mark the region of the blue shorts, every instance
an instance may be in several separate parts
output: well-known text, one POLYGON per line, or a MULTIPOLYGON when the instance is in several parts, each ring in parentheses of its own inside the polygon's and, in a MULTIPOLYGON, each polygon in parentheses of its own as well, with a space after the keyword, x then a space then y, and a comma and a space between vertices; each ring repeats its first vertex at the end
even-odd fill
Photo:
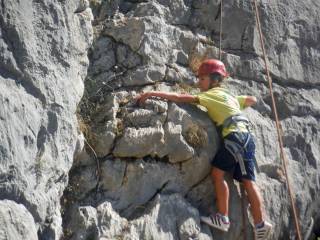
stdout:
POLYGON ((233 173, 233 178, 241 183, 242 178, 250 180, 255 181, 255 175, 254 171, 255 167, 255 144, 254 139, 251 133, 245 132, 232 132, 224 138, 235 142, 243 147, 246 142, 249 136, 249 140, 242 154, 247 175, 242 175, 239 163, 235 160, 233 156, 225 147, 224 142, 214 158, 211 162, 212 166, 224 171, 233 173))

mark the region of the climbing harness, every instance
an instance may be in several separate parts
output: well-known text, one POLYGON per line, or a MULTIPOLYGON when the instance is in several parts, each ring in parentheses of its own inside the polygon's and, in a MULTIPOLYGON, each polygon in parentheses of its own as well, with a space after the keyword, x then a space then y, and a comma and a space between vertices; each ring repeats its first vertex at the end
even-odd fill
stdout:
MULTIPOLYGON (((247 159, 243 157, 246 150, 248 144, 251 138, 250 134, 248 134, 244 144, 243 146, 236 142, 228 139, 224 139, 224 144, 226 149, 232 154, 234 158, 239 164, 242 175, 246 175, 247 174, 244 163, 247 159)), ((237 114, 231 116, 224 120, 224 121, 221 127, 222 130, 231 126, 232 125, 234 125, 238 127, 238 123, 243 122, 246 126, 249 133, 250 133, 250 124, 251 124, 247 117, 246 117, 241 114, 237 114)), ((254 157, 254 163, 258 172, 259 172, 259 168, 256 160, 254 157)))
POLYGON ((242 146, 234 141, 232 141, 228 139, 224 139, 224 144, 226 149, 232 154, 234 158, 239 164, 242 175, 247 175, 247 173, 245 167, 244 161, 248 160, 243 157, 250 139, 250 135, 248 135, 246 141, 244 145, 242 146))
POLYGON ((258 11, 257 0, 253 0, 256 22, 258 28, 261 47, 262 49, 264 62, 267 75, 267 77, 269 85, 269 90, 272 102, 272 107, 275 119, 278 138, 278 141, 280 149, 280 155, 282 162, 285 174, 290 199, 293 213, 294 217, 295 226, 297 233, 298 240, 301 240, 301 235, 299 223, 294 198, 292 192, 288 174, 287 167, 287 160, 284 151, 283 147, 283 143, 281 131, 281 126, 279 120, 276 106, 273 91, 272 84, 272 80, 270 76, 266 54, 262 31, 261 28, 260 20, 258 11))
POLYGON ((231 126, 231 125, 235 125, 240 122, 242 122, 246 124, 247 128, 249 128, 250 122, 247 117, 246 117, 241 114, 237 114, 233 115, 225 119, 222 125, 222 128, 227 128, 231 126))

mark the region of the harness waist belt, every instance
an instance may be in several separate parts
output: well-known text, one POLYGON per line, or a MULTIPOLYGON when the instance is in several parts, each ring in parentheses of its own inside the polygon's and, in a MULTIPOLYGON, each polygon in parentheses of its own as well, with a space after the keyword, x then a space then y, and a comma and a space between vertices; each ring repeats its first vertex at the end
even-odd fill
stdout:
POLYGON ((251 124, 250 123, 250 122, 247 117, 246 117, 241 114, 235 114, 237 115, 233 115, 224 120, 223 124, 221 125, 223 129, 224 128, 228 128, 230 125, 235 124, 238 122, 242 122, 246 124, 247 125, 251 124))

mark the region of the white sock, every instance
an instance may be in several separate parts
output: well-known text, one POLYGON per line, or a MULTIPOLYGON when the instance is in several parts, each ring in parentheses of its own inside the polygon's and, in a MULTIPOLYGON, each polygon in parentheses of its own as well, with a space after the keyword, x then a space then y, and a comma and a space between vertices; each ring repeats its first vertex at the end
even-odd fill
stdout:
POLYGON ((223 223, 228 224, 229 222, 229 217, 221 214, 219 213, 217 213, 217 217, 218 216, 222 219, 223 223))
POLYGON ((264 221, 261 222, 255 225, 256 228, 262 228, 264 225, 264 221))

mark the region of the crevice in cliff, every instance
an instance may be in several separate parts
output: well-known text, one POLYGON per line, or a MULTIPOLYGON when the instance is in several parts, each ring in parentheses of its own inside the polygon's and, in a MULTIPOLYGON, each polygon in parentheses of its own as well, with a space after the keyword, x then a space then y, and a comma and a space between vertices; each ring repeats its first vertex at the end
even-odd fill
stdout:
MULTIPOLYGON (((152 196, 142 204, 134 207, 134 210, 129 214, 131 215, 127 216, 125 217, 130 221, 137 219, 143 215, 148 213, 145 212, 149 205, 154 201, 156 197, 162 193, 170 182, 170 180, 169 180, 162 184, 162 186, 157 189, 156 190, 152 196)), ((130 206, 126 209, 124 209, 120 211, 120 215, 126 215, 125 213, 127 210, 128 209, 132 207, 133 206, 130 206)))
MULTIPOLYGON (((290 88, 298 90, 302 89, 306 90, 310 90, 315 89, 320 90, 320 83, 303 82, 294 79, 290 79, 282 78, 273 74, 271 71, 270 73, 273 85, 277 85, 284 88, 290 88)), ((238 74, 233 76, 235 77, 242 80, 247 80, 259 83, 259 84, 263 84, 264 86, 269 87, 268 82, 263 79, 258 78, 260 79, 253 78, 243 75, 238 74)), ((266 79, 266 75, 265 70, 260 71, 260 72, 266 79)), ((249 52, 248 54, 254 56, 252 57, 257 57, 253 54, 249 52)), ((239 53, 243 53, 243 50, 239 49, 239 53)))
MULTIPOLYGON (((307 90, 316 89, 320 90, 320 83, 315 83, 298 81, 294 79, 281 78, 281 77, 274 75, 271 71, 271 77, 274 85, 275 84, 276 84, 284 88, 289 88, 298 89, 296 90, 302 89, 307 90)), ((265 71, 261 72, 265 75, 266 74, 265 71)))
MULTIPOLYGON (((15 81, 19 84, 25 89, 27 93, 40 100, 43 106, 46 106, 47 102, 45 95, 42 92, 39 88, 35 86, 31 80, 26 81, 28 82, 22 81, 15 81)), ((25 79, 29 79, 26 77, 25 75, 25 79)))
POLYGON ((201 179, 190 187, 189 188, 184 195, 185 198, 188 198, 189 193, 207 180, 207 178, 212 174, 210 173, 208 174, 201 179))
POLYGON ((128 168, 128 164, 126 161, 125 165, 126 164, 125 166, 124 173, 122 178, 121 187, 128 182, 128 178, 127 174, 128 168))
POLYGON ((252 59, 250 58, 256 59, 256 58, 261 56, 257 54, 257 53, 252 50, 245 49, 239 48, 232 48, 228 47, 230 48, 224 48, 223 51, 227 54, 234 55, 243 58, 247 58, 252 59))

